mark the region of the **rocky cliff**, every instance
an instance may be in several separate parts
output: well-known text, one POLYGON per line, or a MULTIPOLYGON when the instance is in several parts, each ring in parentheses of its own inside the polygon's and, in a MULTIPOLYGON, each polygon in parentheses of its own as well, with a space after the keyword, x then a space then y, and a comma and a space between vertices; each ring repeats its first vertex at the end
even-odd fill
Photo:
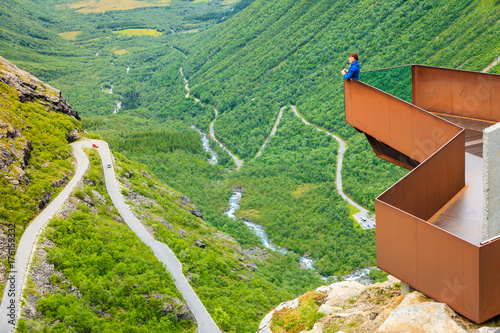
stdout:
POLYGON ((390 276, 388 281, 365 286, 357 282, 351 282, 345 281, 318 288, 303 295, 296 299, 281 304, 265 316, 260 325, 257 333, 287 332, 316 333, 344 332, 383 333, 421 332, 446 333, 476 333, 499 332, 498 324, 494 319, 482 325, 478 325, 457 314, 445 304, 436 302, 417 291, 402 296, 399 287, 401 282, 390 276))
MULTIPOLYGON (((27 106, 29 102, 33 102, 37 106, 42 106, 46 112, 56 112, 66 114, 80 121, 78 114, 63 98, 60 91, 44 83, 32 75, 20 69, 0 56, 0 84, 3 83, 0 96, 0 169, 10 184, 16 186, 29 184, 29 180, 25 174, 33 149, 32 142, 25 136, 26 132, 31 130, 33 126, 29 120, 31 105, 27 106)), ((68 141, 75 141, 78 133, 74 130, 65 134, 68 141)))
POLYGON ((45 106, 50 110, 66 114, 71 116, 78 120, 81 120, 77 112, 71 108, 71 107, 62 96, 60 91, 41 81, 32 75, 20 69, 5 59, 0 56, 0 81, 13 88, 19 93, 19 101, 23 102, 38 100, 39 103, 45 106))

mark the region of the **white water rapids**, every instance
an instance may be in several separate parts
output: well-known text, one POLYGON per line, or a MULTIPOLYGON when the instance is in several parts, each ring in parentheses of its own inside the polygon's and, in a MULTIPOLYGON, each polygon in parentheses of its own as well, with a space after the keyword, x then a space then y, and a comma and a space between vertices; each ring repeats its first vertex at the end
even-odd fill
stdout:
POLYGON ((122 102, 120 101, 121 102, 117 102, 117 106, 116 107, 113 111, 113 114, 116 114, 121 108, 122 102))
POLYGON ((206 134, 199 129, 192 125, 191 128, 199 132, 201 136, 202 142, 203 147, 205 151, 209 152, 211 154, 211 158, 209 161, 210 164, 213 165, 217 164, 218 162, 217 154, 210 148, 209 140, 206 134))

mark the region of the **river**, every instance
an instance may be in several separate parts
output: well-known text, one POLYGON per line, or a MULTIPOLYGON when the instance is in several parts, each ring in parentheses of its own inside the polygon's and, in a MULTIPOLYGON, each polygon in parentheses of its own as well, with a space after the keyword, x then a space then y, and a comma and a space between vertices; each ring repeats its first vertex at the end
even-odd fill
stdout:
POLYGON ((121 108, 122 102, 120 101, 121 102, 117 102, 117 106, 116 107, 113 111, 113 114, 116 114, 121 108))
MULTIPOLYGON (((228 153, 232 158, 237 166, 237 170, 243 165, 243 161, 230 152, 228 148, 221 143, 215 136, 214 129, 214 124, 217 118, 218 114, 218 112, 216 108, 214 108, 214 110, 215 116, 213 120, 210 124, 210 136, 214 141, 218 143, 220 147, 228 153)), ((186 83, 185 88, 187 92, 185 96, 187 98, 191 97, 190 96, 190 92, 189 85, 188 81, 185 76, 184 76, 182 67, 180 67, 180 73, 182 77, 185 82, 186 83)), ((193 96, 195 103, 202 102, 194 96, 193 96)))
MULTIPOLYGON (((242 218, 242 220, 246 226, 260 238, 263 245, 269 249, 283 254, 292 253, 292 252, 284 248, 275 246, 269 238, 265 230, 262 226, 242 218)), ((356 281, 366 285, 372 283, 372 280, 368 275, 372 267, 368 268, 359 268, 352 272, 343 276, 342 275, 343 280, 350 281, 356 281)), ((239 202, 242 196, 241 192, 237 191, 234 191, 229 200, 229 210, 225 214, 232 219, 237 219, 235 212, 240 206, 239 202)), ((310 258, 309 258, 300 255, 299 262, 302 268, 307 269, 314 269, 314 261, 310 258)), ((322 276, 320 277, 325 281, 327 281, 328 277, 322 276)))
MULTIPOLYGON (((284 254, 292 252, 284 248, 275 246, 271 240, 269 239, 265 230, 262 226, 254 223, 250 221, 243 219, 243 221, 247 227, 255 233, 260 238, 263 245, 267 248, 280 253, 284 254)), ((229 217, 233 219, 237 219, 235 212, 240 207, 239 202, 242 196, 241 192, 235 191, 232 195, 229 200, 229 209, 226 213, 229 217)), ((300 255, 300 263, 303 268, 308 269, 314 269, 313 265, 314 261, 311 259, 300 255)))
POLYGON ((218 158, 216 153, 210 147, 209 140, 206 134, 199 129, 192 125, 191 128, 199 132, 201 136, 202 143, 204 150, 210 153, 211 155, 209 162, 212 165, 214 165, 218 163, 218 158))

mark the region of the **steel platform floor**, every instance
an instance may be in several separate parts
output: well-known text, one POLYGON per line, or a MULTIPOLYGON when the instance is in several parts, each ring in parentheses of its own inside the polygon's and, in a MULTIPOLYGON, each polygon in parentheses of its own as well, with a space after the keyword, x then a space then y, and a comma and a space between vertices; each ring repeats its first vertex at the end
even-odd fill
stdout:
POLYGON ((482 143, 483 135, 482 133, 485 128, 492 126, 497 123, 494 122, 478 120, 467 118, 434 113, 437 116, 453 123, 466 129, 465 130, 466 152, 477 156, 482 158, 482 143))
POLYGON ((435 225, 444 230, 445 230, 458 237, 476 245, 480 245, 482 238, 483 208, 483 159, 469 153, 465 153, 465 180, 466 186, 440 210, 427 221, 435 225))
POLYGON ((465 188, 461 191, 435 214, 428 222, 433 224, 469 242, 479 246, 482 239, 483 207, 483 162, 482 157, 483 149, 483 137, 482 133, 484 129, 495 124, 495 122, 484 121, 434 113, 438 116, 459 126, 465 128, 465 180, 466 184, 465 188))

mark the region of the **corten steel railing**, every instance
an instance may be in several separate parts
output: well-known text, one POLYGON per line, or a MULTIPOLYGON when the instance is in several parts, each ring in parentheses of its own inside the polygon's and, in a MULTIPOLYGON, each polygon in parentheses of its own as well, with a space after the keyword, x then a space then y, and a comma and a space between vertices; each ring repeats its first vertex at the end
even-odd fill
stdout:
POLYGON ((474 244, 428 222, 434 214, 443 209, 451 200, 460 196, 465 186, 465 136, 464 129, 434 115, 423 108, 440 113, 492 121, 500 121, 499 94, 500 76, 423 66, 412 65, 412 94, 415 105, 406 102, 364 83, 355 80, 345 81, 345 101, 346 121, 357 130, 365 133, 378 156, 413 170, 375 200, 377 222, 377 263, 379 267, 438 301, 445 302, 456 311, 479 323, 500 314, 500 239, 483 244, 474 244), (480 96, 480 101, 488 101, 484 108, 476 107, 472 100, 474 95, 480 96))
POLYGON ((425 66, 417 65, 412 65, 412 100, 413 104, 421 107, 426 110, 433 112, 470 118, 489 121, 500 122, 500 76, 498 75, 425 66))

